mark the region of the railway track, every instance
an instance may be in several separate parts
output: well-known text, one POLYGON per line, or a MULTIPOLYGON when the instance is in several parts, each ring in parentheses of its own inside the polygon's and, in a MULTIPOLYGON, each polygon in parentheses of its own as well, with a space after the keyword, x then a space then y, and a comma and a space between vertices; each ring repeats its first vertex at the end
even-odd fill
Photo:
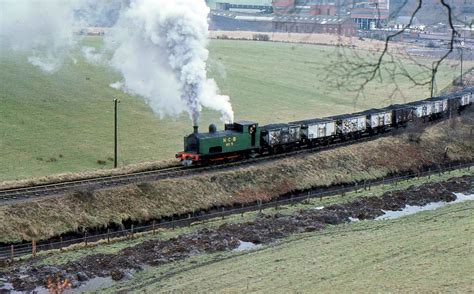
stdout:
POLYGON ((55 183, 37 185, 28 187, 20 187, 0 190, 0 204, 11 204, 11 203, 31 200, 40 197, 59 195, 69 192, 80 191, 86 191, 111 188, 125 185, 135 183, 156 181, 162 179, 182 177, 210 171, 223 170, 246 166, 253 164, 261 163, 302 154, 308 154, 325 150, 328 150, 369 141, 393 135, 393 131, 382 134, 364 137, 354 140, 334 143, 326 146, 317 146, 312 148, 300 149, 285 153, 263 156, 222 164, 207 166, 185 167, 181 166, 164 168, 155 170, 119 175, 103 176, 95 178, 74 180, 55 183))

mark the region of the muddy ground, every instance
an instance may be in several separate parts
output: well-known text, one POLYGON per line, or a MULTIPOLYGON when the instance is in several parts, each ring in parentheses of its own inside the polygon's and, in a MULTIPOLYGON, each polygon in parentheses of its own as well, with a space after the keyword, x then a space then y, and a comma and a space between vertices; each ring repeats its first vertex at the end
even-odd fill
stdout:
POLYGON ((93 254, 59 266, 43 265, 37 266, 38 260, 34 260, 13 264, 0 272, 0 288, 2 281, 12 284, 15 290, 29 291, 38 286, 44 286, 45 282, 49 276, 59 276, 70 281, 73 288, 96 276, 103 277, 109 276, 116 281, 125 279, 135 272, 140 270, 145 266, 155 266, 187 258, 191 256, 235 249, 239 246, 240 240, 257 244, 267 244, 296 233, 322 230, 327 225, 334 225, 350 222, 350 218, 367 219, 373 219, 384 214, 383 210, 400 210, 407 205, 421 206, 433 202, 443 201, 448 202, 454 201, 457 197, 452 192, 465 192, 474 190, 474 176, 466 176, 437 183, 426 184, 419 186, 413 186, 405 190, 387 192, 380 197, 369 197, 346 203, 328 206, 321 209, 303 209, 291 215, 274 214, 268 215, 261 213, 253 221, 244 223, 230 223, 224 224, 214 229, 202 229, 190 234, 184 234, 168 240, 149 240, 133 247, 126 248, 115 254, 93 254))

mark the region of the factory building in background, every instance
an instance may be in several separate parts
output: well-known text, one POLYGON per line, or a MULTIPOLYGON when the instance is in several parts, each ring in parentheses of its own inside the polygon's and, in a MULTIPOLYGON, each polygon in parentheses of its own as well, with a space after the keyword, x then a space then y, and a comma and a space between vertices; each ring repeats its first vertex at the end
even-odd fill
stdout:
POLYGON ((337 15, 337 5, 336 0, 273 0, 272 5, 274 13, 278 15, 288 15, 311 16, 320 16, 322 15, 333 16, 337 15))
POLYGON ((390 4, 389 0, 353 0, 352 6, 350 12, 351 17, 357 25, 359 29, 365 30, 369 30, 373 29, 380 28, 387 23, 389 18, 390 4))

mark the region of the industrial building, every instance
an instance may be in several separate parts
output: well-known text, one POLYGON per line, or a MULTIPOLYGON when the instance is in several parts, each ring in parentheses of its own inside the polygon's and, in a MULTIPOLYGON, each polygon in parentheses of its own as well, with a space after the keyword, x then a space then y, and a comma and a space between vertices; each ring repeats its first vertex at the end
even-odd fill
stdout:
POLYGON ((337 12, 336 0, 273 0, 272 5, 274 13, 278 15, 294 15, 305 16, 328 15, 335 16, 337 12))
POLYGON ((359 29, 368 30, 378 28, 380 28, 387 23, 389 18, 390 4, 390 0, 354 0, 350 12, 351 17, 358 26, 359 29))
POLYGON ((347 36, 354 36, 357 32, 357 26, 349 17, 343 18, 339 18, 335 16, 304 16, 282 15, 255 15, 225 11, 211 11, 210 18, 210 30, 225 30, 223 31, 242 30, 264 32, 281 32, 304 33, 318 33, 337 34, 347 36))

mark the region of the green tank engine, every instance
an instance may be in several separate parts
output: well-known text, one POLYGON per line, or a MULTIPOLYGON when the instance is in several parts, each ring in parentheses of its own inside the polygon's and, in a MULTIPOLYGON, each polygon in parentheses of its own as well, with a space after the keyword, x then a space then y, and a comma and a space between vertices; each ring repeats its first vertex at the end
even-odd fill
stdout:
POLYGON ((194 132, 188 136, 184 138, 184 151, 176 154, 176 158, 180 159, 183 165, 187 166, 197 164, 208 164, 209 162, 222 161, 248 156, 252 157, 255 156, 260 148, 260 129, 257 123, 249 121, 241 121, 225 125, 225 130, 221 131, 217 131, 215 125, 211 124, 208 133, 200 133, 195 125, 194 132))

